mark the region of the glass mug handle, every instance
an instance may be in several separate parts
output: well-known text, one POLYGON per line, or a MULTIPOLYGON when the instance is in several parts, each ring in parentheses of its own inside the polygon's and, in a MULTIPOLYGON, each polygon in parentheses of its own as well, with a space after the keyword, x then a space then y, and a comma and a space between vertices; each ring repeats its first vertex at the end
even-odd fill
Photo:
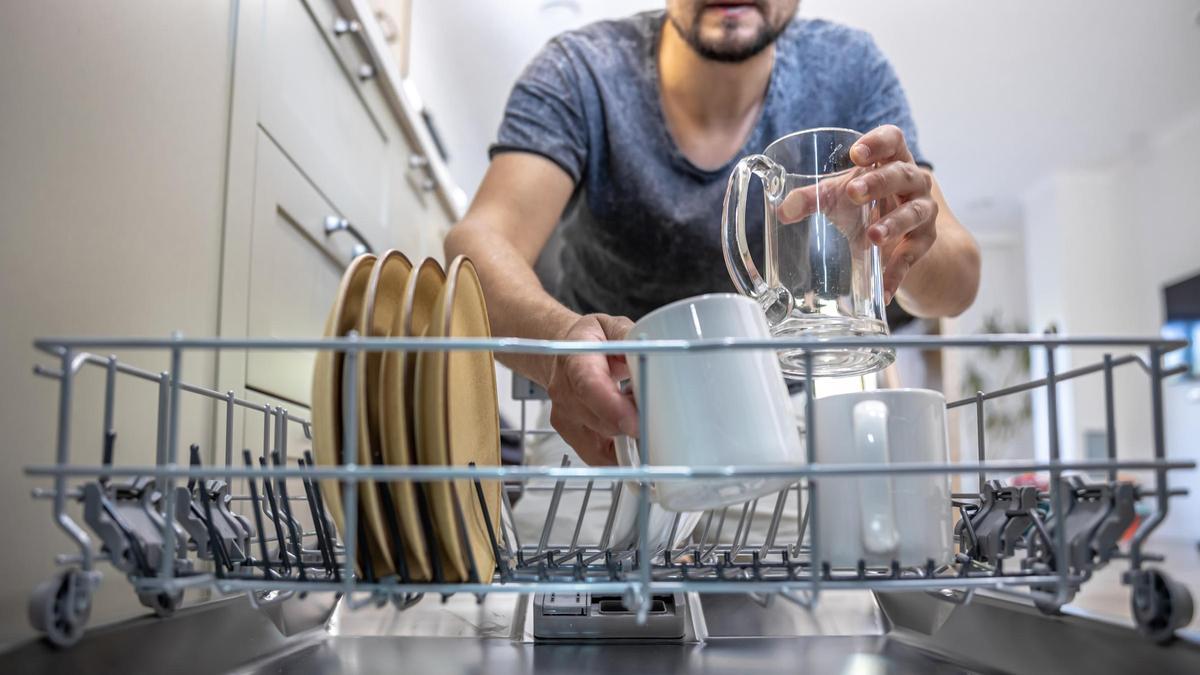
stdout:
POLYGON ((792 308, 792 296, 785 288, 769 286, 762 277, 754 263, 748 247, 745 229, 746 202, 751 176, 757 176, 762 182, 767 198, 773 201, 782 197, 784 186, 784 169, 765 155, 758 154, 745 157, 738 162, 729 178, 722 213, 722 249, 729 274, 737 290, 757 301, 763 308, 769 324, 776 325, 788 315, 792 308))

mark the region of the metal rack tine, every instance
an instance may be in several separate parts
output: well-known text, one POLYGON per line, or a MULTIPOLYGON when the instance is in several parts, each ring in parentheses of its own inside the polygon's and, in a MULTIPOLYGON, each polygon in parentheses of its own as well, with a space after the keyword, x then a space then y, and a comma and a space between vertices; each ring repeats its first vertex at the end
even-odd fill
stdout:
POLYGON ((435 533, 428 497, 427 484, 422 482, 414 482, 414 487, 417 493, 417 498, 418 513, 425 542, 427 554, 431 565, 432 579, 434 583, 442 583, 445 579, 440 557, 440 541, 435 533))
POLYGON ((364 579, 369 583, 376 583, 378 580, 374 566, 373 556, 370 555, 370 550, 368 546, 366 528, 358 528, 356 535, 357 543, 358 557, 361 563, 363 569, 364 579))
POLYGON ((720 511, 720 515, 718 520, 717 527, 714 533, 712 546, 704 553, 704 558, 707 559, 720 545, 720 537, 726 520, 729 507, 722 507, 720 511))
MULTIPOLYGON (((189 466, 197 468, 201 466, 200 449, 198 444, 191 444, 189 448, 189 466)), ((187 480, 187 488, 189 492, 193 492, 198 478, 192 477, 187 480)))
MULTIPOLYGON (((274 496, 274 492, 270 480, 264 476, 263 480, 264 504, 270 504, 270 513, 274 526, 276 541, 279 547, 281 572, 285 575, 290 574, 290 562, 286 553, 287 545, 280 520, 278 507, 274 496)), ((267 460, 260 456, 258 460, 260 468, 267 469, 267 460)), ((261 540, 265 538, 265 532, 260 531, 259 536, 261 540)))
MULTIPOLYGON (((292 553, 295 558, 299 580, 305 580, 306 576, 301 539, 297 532, 296 522, 293 517, 288 496, 285 478, 281 477, 277 479, 276 486, 284 516, 287 523, 292 549, 292 553)), ((280 457, 284 454, 275 450, 272 454, 272 465, 278 468, 284 462, 280 457)))
MULTIPOLYGON (((508 565, 502 554, 499 546, 497 542, 496 534, 489 514, 486 507, 486 501, 481 482, 477 478, 471 480, 474 486, 475 492, 491 546, 493 550, 497 565, 503 579, 507 579, 509 575, 508 565)), ((472 469, 477 465, 471 461, 469 465, 472 469)), ((503 487, 501 484, 501 492, 503 492, 503 487)))
MULTIPOLYGON (((325 531, 326 522, 321 508, 314 494, 318 489, 309 477, 303 476, 302 482, 314 527, 318 545, 326 575, 336 574, 338 567, 325 531)), ((306 450, 303 458, 298 460, 298 466, 305 468, 312 466, 309 461, 311 453, 306 450)))
MULTIPOLYGON (((539 554, 545 550, 554 525, 554 520, 556 516, 565 483, 565 479, 558 479, 555 483, 551 499, 536 551, 539 554)), ((569 466, 570 462, 568 455, 564 454, 561 460, 560 466, 564 468, 569 466)))
MULTIPOLYGON (((336 553, 336 536, 335 529, 329 519, 324 504, 322 493, 320 488, 313 479, 309 478, 309 484, 315 503, 317 514, 316 520, 317 528, 323 535, 332 565, 334 581, 341 581, 341 566, 337 564, 336 553)), ((305 450, 304 457, 307 465, 311 468, 315 466, 311 450, 305 450)))
POLYGON ((672 561, 672 551, 678 530, 679 523, 682 517, 682 512, 677 512, 673 518, 671 527, 665 544, 664 559, 665 564, 670 565, 672 561))
POLYGON ((511 558, 514 554, 514 550, 519 550, 521 546, 518 533, 515 526, 515 519, 510 498, 506 487, 502 482, 501 493, 503 511, 500 525, 507 555, 511 558), (512 536, 512 542, 508 539, 512 536))
MULTIPOLYGON (((115 447, 115 442, 117 434, 115 430, 109 429, 104 436, 104 443, 102 451, 102 466, 111 467, 113 462, 115 447)), ((101 484, 105 484, 109 482, 109 476, 103 474, 97 477, 101 484)))
MULTIPOLYGON (((218 578, 224 578, 226 569, 233 571, 233 565, 231 559, 215 526, 211 502, 211 498, 206 481, 200 480, 200 497, 201 505, 204 515, 204 523, 208 535, 209 545, 214 561, 214 571, 218 578)), ((191 446, 196 449, 192 453, 198 465, 199 459, 198 446, 191 446)))
POLYGON ((599 548, 607 550, 609 546, 616 512, 623 492, 623 481, 614 480, 611 485, 611 499, 600 541, 599 548))
POLYGON ((780 522, 785 508, 787 497, 791 490, 791 485, 777 493, 776 501, 763 546, 759 550, 759 555, 765 557, 772 548, 774 548, 780 522))
POLYGON ((102 425, 102 464, 111 465, 112 461, 112 438, 115 438, 115 430, 114 426, 117 365, 117 356, 110 354, 105 361, 105 384, 104 405, 102 425))
POLYGON ((751 522, 753 519, 753 513, 757 506, 758 500, 754 500, 743 503, 739 519, 738 525, 732 540, 731 551, 732 555, 737 555, 749 534, 750 524, 747 520, 748 516, 751 522))
MULTIPOLYGON (((247 478, 247 484, 251 498, 252 506, 258 537, 258 541, 264 578, 271 579, 275 578, 275 572, 270 565, 270 560, 266 544, 265 530, 262 515, 262 508, 259 498, 257 483, 253 478, 247 478)), ((244 448, 243 455, 245 468, 249 469, 253 467, 252 455, 249 448, 244 448)))
POLYGON ((579 513, 568 550, 575 551, 577 546, 580 532, 585 518, 593 487, 593 481, 589 480, 586 485, 584 493, 581 502, 579 513))
MULTIPOLYGON (((481 583, 481 578, 474 552, 470 540, 461 503, 458 494, 458 486, 456 481, 448 481, 457 530, 460 545, 465 552, 468 565, 468 583, 481 583)), ((477 506, 482 511, 484 507, 482 502, 477 506)))
POLYGON ((391 545, 391 553, 396 565, 396 573, 402 583, 409 583, 411 578, 405 553, 406 541, 399 526, 394 500, 389 485, 379 480, 376 485, 384 515, 384 523, 391 545))

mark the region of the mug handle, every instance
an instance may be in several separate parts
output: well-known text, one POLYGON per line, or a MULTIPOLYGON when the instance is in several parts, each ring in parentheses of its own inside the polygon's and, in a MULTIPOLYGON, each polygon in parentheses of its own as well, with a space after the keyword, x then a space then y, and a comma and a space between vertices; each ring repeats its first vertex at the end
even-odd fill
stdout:
POLYGON ((751 176, 756 176, 761 180, 768 199, 775 200, 782 196, 784 185, 784 169, 765 155, 757 154, 743 158, 737 163, 728 181, 722 211, 722 249, 728 272, 737 291, 758 301, 763 308, 769 323, 774 325, 783 320, 792 310, 792 296, 785 288, 769 286, 762 277, 754 263, 748 248, 745 229, 746 202, 751 176))
MULTIPOLYGON (((859 492, 862 543, 865 551, 874 555, 892 554, 898 549, 899 535, 896 528, 893 483, 890 475, 863 475, 857 481, 859 492)), ((853 409, 853 425, 854 445, 859 463, 887 465, 890 461, 890 451, 888 441, 888 410, 886 404, 876 399, 858 402, 853 409)))

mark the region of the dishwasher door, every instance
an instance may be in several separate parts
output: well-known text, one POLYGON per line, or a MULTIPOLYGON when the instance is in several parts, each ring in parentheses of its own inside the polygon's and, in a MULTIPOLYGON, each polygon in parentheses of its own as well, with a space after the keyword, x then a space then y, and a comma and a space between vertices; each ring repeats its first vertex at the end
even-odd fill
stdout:
MULTIPOLYGON (((1077 616, 1048 617, 1024 603, 977 593, 970 603, 957 605, 924 593, 837 592, 825 594, 816 609, 808 610, 777 596, 759 598, 746 594, 688 595, 689 629, 687 639, 671 644, 588 640, 547 644, 534 641, 530 595, 490 594, 481 602, 463 593, 444 601, 429 595, 405 612, 391 606, 347 608, 345 601, 326 623, 286 638, 267 614, 252 607, 244 598, 233 598, 182 610, 169 619, 139 619, 91 631, 71 650, 58 651, 37 639, 0 655, 0 672, 43 673, 80 672, 262 673, 413 672, 464 673, 586 673, 641 672, 754 673, 804 672, 809 673, 929 673, 1200 672, 1200 646, 1188 633, 1168 646, 1153 645, 1131 628, 1077 616)), ((284 602, 293 627, 305 616, 320 616, 322 606, 311 597, 284 602)))

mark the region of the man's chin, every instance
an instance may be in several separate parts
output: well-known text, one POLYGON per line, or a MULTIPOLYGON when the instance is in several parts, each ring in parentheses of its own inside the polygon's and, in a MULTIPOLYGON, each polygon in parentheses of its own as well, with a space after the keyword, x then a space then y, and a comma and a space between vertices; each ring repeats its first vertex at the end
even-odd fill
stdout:
POLYGON ((710 40, 700 39, 692 46, 704 57, 713 60, 734 63, 744 61, 756 55, 765 49, 770 43, 759 38, 743 39, 724 39, 710 40))

